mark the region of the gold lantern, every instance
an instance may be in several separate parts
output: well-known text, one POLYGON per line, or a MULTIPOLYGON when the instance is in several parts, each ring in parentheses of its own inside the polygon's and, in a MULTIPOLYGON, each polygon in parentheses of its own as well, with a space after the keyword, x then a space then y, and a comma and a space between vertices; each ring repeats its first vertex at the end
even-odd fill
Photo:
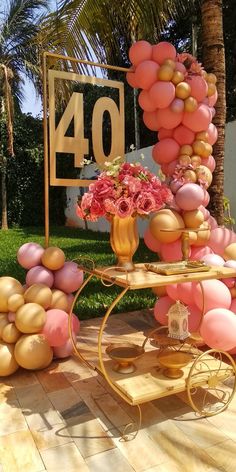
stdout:
POLYGON ((177 302, 171 306, 168 312, 168 329, 169 333, 168 336, 172 338, 182 340, 186 339, 189 335, 188 328, 188 317, 190 313, 189 312, 186 306, 179 301, 175 301, 177 302))

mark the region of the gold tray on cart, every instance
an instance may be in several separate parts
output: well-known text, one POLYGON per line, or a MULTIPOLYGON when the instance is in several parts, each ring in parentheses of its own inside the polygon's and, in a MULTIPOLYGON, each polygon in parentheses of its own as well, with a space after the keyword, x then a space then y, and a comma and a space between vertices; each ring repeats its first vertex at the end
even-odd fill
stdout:
POLYGON ((173 275, 190 273, 199 272, 206 272, 210 270, 210 267, 205 264, 204 262, 200 261, 178 261, 180 262, 163 263, 149 264, 145 264, 145 268, 149 271, 162 275, 173 275))

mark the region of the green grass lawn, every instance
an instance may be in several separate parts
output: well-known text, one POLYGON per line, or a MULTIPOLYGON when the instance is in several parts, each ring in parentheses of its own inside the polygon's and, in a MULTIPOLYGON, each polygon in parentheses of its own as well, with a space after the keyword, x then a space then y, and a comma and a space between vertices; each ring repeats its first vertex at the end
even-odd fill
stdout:
MULTIPOLYGON (((58 227, 50 228, 51 235, 50 240, 50 245, 60 247, 65 253, 67 260, 72 260, 82 256, 86 256, 93 259, 96 265, 111 265, 115 264, 115 259, 109 243, 109 234, 82 230, 76 228, 58 227)), ((18 248, 26 242, 32 241, 44 245, 44 228, 27 227, 19 229, 11 229, 7 231, 0 231, 0 276, 10 276, 15 278, 24 283, 25 279, 26 271, 18 265, 16 256, 18 248)), ((79 299, 75 311, 78 315, 80 319, 85 319, 103 315, 106 309, 114 299, 115 295, 119 293, 120 289, 116 287, 105 288, 98 280, 93 279, 84 290, 79 299)), ((137 291, 131 291, 127 293, 115 308, 115 312, 126 312, 149 307, 153 307, 156 298, 151 290, 141 290, 137 291)), ((134 258, 134 262, 154 261, 158 258, 154 253, 149 251, 141 238, 139 246, 134 258)))

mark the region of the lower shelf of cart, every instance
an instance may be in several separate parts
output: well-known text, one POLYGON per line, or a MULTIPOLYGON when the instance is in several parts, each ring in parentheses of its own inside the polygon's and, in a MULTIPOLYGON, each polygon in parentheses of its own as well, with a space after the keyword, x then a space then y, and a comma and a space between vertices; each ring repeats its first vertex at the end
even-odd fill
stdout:
MULTIPOLYGON (((136 369, 132 374, 124 374, 118 373, 113 370, 115 363, 110 360, 105 360, 104 363, 106 371, 113 383, 120 391, 126 395, 130 402, 134 405, 140 404, 160 398, 185 391, 186 389, 186 381, 193 362, 182 368, 183 376, 176 379, 166 377, 163 373, 165 369, 158 364, 158 359, 157 350, 144 353, 144 356, 134 362, 136 369)), ((209 376, 213 376, 216 369, 218 378, 223 380, 225 376, 225 372, 230 368, 226 363, 218 361, 209 355, 207 361, 208 367, 202 372, 197 373, 197 377, 193 378, 194 387, 205 385, 208 382, 209 376), (215 369, 211 373, 211 367, 215 369)), ((101 373, 101 368, 97 368, 101 373)))

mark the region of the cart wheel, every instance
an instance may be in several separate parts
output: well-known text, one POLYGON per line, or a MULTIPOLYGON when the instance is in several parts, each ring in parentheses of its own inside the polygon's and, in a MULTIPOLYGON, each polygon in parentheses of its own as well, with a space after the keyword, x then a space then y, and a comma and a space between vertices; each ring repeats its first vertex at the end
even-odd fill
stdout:
POLYGON ((192 365, 186 383, 188 398, 193 409, 202 416, 212 416, 217 414, 226 409, 233 397, 236 387, 236 367, 233 359, 227 352, 211 349, 200 355, 192 365))

